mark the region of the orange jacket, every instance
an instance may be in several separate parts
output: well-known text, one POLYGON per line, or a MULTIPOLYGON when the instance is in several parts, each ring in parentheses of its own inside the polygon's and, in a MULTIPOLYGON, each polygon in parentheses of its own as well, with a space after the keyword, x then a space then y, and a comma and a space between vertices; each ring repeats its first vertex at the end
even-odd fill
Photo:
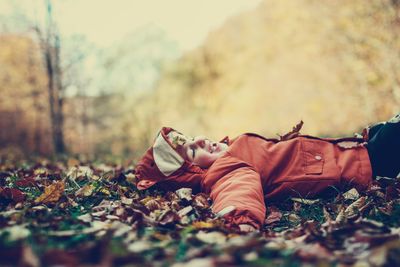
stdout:
POLYGON ((229 145, 227 152, 213 163, 209 169, 204 170, 181 157, 176 151, 176 145, 168 140, 167 135, 176 130, 164 126, 157 136, 153 146, 148 149, 136 166, 137 188, 143 190, 155 185, 172 190, 182 187, 189 187, 210 193, 213 202, 212 211, 223 216, 232 224, 237 225, 245 223, 259 228, 263 225, 266 211, 265 200, 274 200, 285 199, 291 196, 309 198, 322 194, 329 189, 345 190, 350 187, 355 187, 359 190, 367 189, 372 180, 372 171, 367 151, 363 143, 368 137, 361 138, 324 139, 308 136, 300 136, 284 141, 269 139, 253 134, 244 134, 231 141, 224 139, 229 145))
POLYGON ((260 136, 252 134, 246 134, 240 136, 231 142, 226 154, 215 161, 205 174, 201 183, 203 190, 211 195, 213 202, 212 209, 216 214, 233 205, 234 211, 226 215, 231 223, 236 225, 244 223, 250 224, 258 228, 262 226, 265 219, 266 208, 264 200, 276 200, 285 199, 291 196, 296 197, 311 198, 323 193, 333 187, 339 190, 355 186, 358 190, 366 189, 372 181, 372 171, 367 150, 364 145, 358 144, 347 148, 349 141, 356 140, 352 138, 342 139, 322 139, 309 136, 301 136, 285 141, 266 139, 260 136))

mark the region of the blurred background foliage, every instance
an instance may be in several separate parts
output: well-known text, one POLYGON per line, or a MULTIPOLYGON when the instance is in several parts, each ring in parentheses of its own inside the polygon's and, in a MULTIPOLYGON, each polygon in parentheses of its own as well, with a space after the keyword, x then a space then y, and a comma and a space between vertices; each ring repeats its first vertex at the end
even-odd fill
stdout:
POLYGON ((303 133, 324 136, 351 136, 367 124, 387 119, 400 110, 400 0, 331 0, 327 1, 307 0, 264 0, 254 8, 231 17, 210 33, 203 43, 194 49, 182 53, 177 44, 162 30, 155 25, 145 26, 125 36, 123 40, 106 49, 97 48, 83 37, 78 35, 68 39, 62 38, 56 23, 57 14, 49 0, 43 2, 47 9, 45 22, 41 24, 24 16, 23 11, 0 17, 0 145, 4 154, 11 150, 22 155, 53 155, 59 153, 78 154, 90 159, 112 155, 117 157, 137 159, 151 143, 161 126, 170 126, 190 135, 205 135, 215 139, 247 132, 255 132, 272 137, 286 132, 301 119, 305 121, 303 133))

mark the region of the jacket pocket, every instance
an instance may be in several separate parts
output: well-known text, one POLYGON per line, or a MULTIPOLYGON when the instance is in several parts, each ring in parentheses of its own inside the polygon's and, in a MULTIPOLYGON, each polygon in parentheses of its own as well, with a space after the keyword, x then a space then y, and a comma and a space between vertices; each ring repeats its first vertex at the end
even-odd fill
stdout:
POLYGON ((303 166, 305 174, 308 175, 318 175, 323 173, 324 163, 325 162, 324 155, 319 146, 316 145, 315 142, 304 140, 301 145, 302 145, 303 166))

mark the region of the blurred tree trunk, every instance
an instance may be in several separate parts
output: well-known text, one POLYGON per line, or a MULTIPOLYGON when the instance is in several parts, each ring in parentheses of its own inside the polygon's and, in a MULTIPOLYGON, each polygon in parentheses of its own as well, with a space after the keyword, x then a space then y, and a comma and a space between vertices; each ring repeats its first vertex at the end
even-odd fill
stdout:
POLYGON ((34 151, 38 152, 40 153, 42 143, 41 139, 41 131, 40 127, 42 127, 40 121, 41 108, 40 99, 40 89, 38 85, 36 74, 34 70, 35 66, 35 63, 33 57, 33 52, 32 50, 30 54, 28 57, 28 68, 30 71, 28 75, 28 81, 30 85, 32 88, 32 90, 30 94, 33 100, 33 111, 34 115, 33 126, 34 135, 33 140, 34 151))
POLYGON ((51 0, 46 0, 47 14, 47 21, 45 33, 37 27, 36 29, 40 40, 46 68, 48 81, 48 90, 50 113, 51 126, 52 130, 53 147, 55 154, 65 153, 66 149, 64 141, 63 125, 64 121, 63 106, 63 93, 62 74, 60 58, 60 39, 58 31, 52 17, 52 7, 51 0))

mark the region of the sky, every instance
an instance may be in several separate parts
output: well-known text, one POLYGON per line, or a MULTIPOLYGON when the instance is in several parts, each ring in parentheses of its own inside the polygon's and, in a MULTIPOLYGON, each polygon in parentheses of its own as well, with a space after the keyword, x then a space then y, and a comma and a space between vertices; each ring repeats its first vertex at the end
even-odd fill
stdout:
MULTIPOLYGON (((262 0, 59 0, 54 2, 55 15, 61 31, 64 36, 75 34, 82 34, 91 42, 100 47, 108 47, 121 40, 124 36, 145 25, 152 24, 164 30, 169 38, 176 40, 180 48, 184 51, 194 48, 203 42, 209 31, 218 28, 228 17, 253 8, 259 4, 262 0)), ((0 14, 6 14, 11 12, 12 3, 32 17, 42 17, 45 0, 0 0, 0 14)))

